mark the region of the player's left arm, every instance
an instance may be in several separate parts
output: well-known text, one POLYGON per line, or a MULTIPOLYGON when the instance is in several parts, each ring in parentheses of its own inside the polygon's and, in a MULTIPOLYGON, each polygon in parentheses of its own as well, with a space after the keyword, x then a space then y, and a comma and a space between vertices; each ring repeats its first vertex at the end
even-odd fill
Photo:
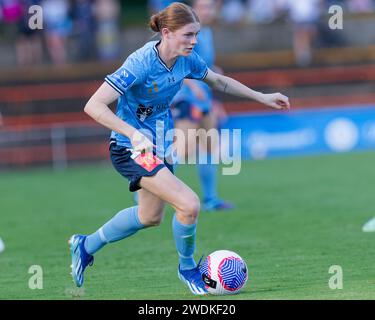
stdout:
POLYGON ((224 93, 232 95, 243 98, 253 99, 270 107, 277 109, 289 109, 290 105, 288 97, 280 93, 275 93, 265 94, 261 92, 256 91, 244 85, 238 81, 229 77, 216 73, 209 69, 204 81, 207 83, 213 88, 224 93))

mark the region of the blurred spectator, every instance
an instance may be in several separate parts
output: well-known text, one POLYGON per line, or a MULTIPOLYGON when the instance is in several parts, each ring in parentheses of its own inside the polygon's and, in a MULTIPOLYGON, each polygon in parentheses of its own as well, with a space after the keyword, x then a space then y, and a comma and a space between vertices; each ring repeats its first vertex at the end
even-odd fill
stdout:
POLYGON ((34 5, 38 5, 40 1, 32 0, 22 0, 22 17, 19 23, 19 34, 17 38, 16 45, 16 52, 18 65, 22 66, 29 65, 34 65, 41 64, 43 59, 42 31, 38 29, 31 29, 29 26, 29 18, 31 17, 28 12, 29 8, 34 5))
POLYGON ((1 14, 3 22, 7 24, 14 25, 18 22, 19 22, 22 15, 22 4, 20 0, 0 0, 1 14))
POLYGON ((22 18, 22 5, 20 0, 0 0, 0 8, 2 19, 3 24, 4 22, 4 29, 6 38, 11 40, 16 41, 18 34, 18 27, 19 23, 22 18))
POLYGON ((148 8, 149 14, 150 16, 162 10, 174 2, 178 2, 180 1, 166 0, 148 0, 148 8))
POLYGON ((342 7, 345 13, 346 12, 347 0, 325 0, 323 4, 323 12, 326 17, 320 20, 318 26, 318 31, 317 44, 321 47, 339 47, 345 45, 345 40, 341 32, 337 32, 337 30, 331 29, 326 21, 330 18, 329 12, 329 8, 333 5, 338 5, 342 7), (327 17, 328 14, 328 19, 327 17))
POLYGON ((345 6, 346 8, 346 2, 349 0, 324 0, 324 7, 328 9, 330 6, 334 5, 338 5, 344 8, 345 6))
POLYGON ((244 1, 240 0, 222 0, 221 9, 221 14, 222 21, 223 21, 228 24, 237 24, 243 22, 245 17, 245 5, 244 1))
POLYGON ((317 28, 321 12, 321 5, 323 4, 322 0, 305 0, 301 1, 289 0, 285 0, 285 6, 289 13, 289 16, 293 24, 293 47, 296 63, 301 66, 305 66, 310 64, 312 59, 312 48, 313 42, 317 34, 317 28))
POLYGON ((72 22, 69 15, 70 5, 68 0, 44 0, 40 3, 43 8, 43 14, 47 49, 51 59, 54 64, 63 64, 67 62, 67 39, 71 32, 72 28, 72 22))
POLYGON ((254 23, 269 23, 275 20, 277 15, 276 8, 276 1, 274 0, 248 0, 247 3, 247 11, 246 9, 247 20, 254 23))
POLYGON ((73 5, 72 11, 73 23, 73 35, 77 38, 78 44, 76 49, 78 50, 77 58, 81 61, 94 58, 95 56, 95 19, 91 0, 76 0, 73 5))
POLYGON ((119 19, 121 11, 121 7, 118 0, 95 0, 95 6, 94 10, 97 26, 97 44, 98 52, 100 59, 104 61, 113 60, 119 58, 120 52, 120 40, 119 19))
POLYGON ((366 13, 373 12, 375 9, 374 1, 372 0, 348 0, 347 6, 349 11, 353 13, 366 13))
POLYGON ((29 21, 28 8, 33 5, 39 3, 37 1, 27 0, 0 0, 1 15, 5 26, 5 31, 7 38, 11 40, 15 45, 16 57, 18 65, 24 65, 39 64, 42 59, 42 43, 40 30, 34 30, 30 29, 28 23, 29 21))

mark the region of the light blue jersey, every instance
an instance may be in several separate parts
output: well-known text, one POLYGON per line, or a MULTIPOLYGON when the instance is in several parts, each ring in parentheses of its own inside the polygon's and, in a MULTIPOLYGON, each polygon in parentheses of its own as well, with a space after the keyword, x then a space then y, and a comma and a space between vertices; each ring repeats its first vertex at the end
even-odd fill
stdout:
MULTIPOLYGON (((172 104, 175 104, 181 101, 188 101, 200 110, 205 113, 210 111, 212 106, 212 101, 213 95, 212 90, 205 82, 201 81, 194 81, 205 93, 207 99, 201 100, 196 97, 188 86, 184 84, 181 89, 175 97, 172 104)), ((212 68, 214 64, 215 58, 215 52, 214 47, 213 36, 211 28, 207 26, 202 27, 198 36, 198 42, 194 48, 194 49, 198 54, 207 64, 208 68, 212 68)))
MULTIPOLYGON (((111 87, 121 94, 118 100, 116 115, 130 125, 139 130, 148 130, 152 135, 153 142, 157 147, 157 155, 164 155, 173 140, 173 122, 170 109, 171 101, 175 95, 181 88, 184 78, 199 79, 203 80, 206 76, 208 71, 207 65, 194 50, 188 57, 179 56, 172 68, 168 68, 159 55, 157 47, 158 41, 151 41, 130 55, 119 69, 112 74, 107 76, 105 80, 111 87), (166 136, 168 131, 169 136, 166 136)), ((116 140, 118 145, 124 146, 130 148, 132 147, 130 140, 126 137, 116 132, 112 131, 110 138, 116 140)))

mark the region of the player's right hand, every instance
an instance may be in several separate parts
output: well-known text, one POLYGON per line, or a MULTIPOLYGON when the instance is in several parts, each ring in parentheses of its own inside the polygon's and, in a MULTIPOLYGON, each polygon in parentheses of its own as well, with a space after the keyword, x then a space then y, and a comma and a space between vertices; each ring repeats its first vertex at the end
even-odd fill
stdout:
POLYGON ((153 150, 156 146, 144 135, 139 131, 135 131, 133 135, 132 135, 130 139, 133 147, 133 152, 139 152, 144 153, 149 152, 153 152, 153 150))
POLYGON ((261 102, 270 107, 276 109, 290 109, 290 105, 288 97, 280 93, 273 93, 269 94, 263 94, 262 97, 261 102))

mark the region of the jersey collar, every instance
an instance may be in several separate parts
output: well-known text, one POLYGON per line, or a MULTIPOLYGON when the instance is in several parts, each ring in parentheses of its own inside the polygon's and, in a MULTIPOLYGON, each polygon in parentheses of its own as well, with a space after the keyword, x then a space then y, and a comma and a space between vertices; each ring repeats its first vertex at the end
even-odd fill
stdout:
POLYGON ((178 59, 178 57, 175 62, 172 66, 173 67, 169 68, 168 67, 161 58, 159 54, 159 52, 157 48, 157 45, 159 45, 161 41, 160 39, 154 46, 153 48, 156 53, 158 59, 161 64, 168 72, 172 72, 173 68, 175 65, 178 59))

